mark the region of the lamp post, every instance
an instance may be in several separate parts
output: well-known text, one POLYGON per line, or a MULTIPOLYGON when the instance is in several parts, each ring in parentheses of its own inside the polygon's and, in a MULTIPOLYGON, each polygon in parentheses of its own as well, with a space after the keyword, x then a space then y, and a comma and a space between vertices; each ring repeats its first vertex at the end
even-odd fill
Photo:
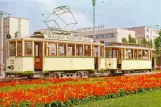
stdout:
POLYGON ((3 15, 8 13, 4 13, 3 11, 0 11, 0 16, 1 26, 1 30, 0 43, 0 66, 1 64, 0 69, 1 72, 0 73, 1 76, 4 76, 3 66, 4 68, 3 59, 3 51, 4 49, 3 42, 4 44, 3 39, 3 15))
POLYGON ((95 35, 95 10, 96 0, 92 0, 93 8, 93 35, 95 35))
POLYGON ((0 44, 1 42, 0 47, 0 65, 1 65, 0 67, 1 71, 0 69, 1 73, 0 71, 1 76, 3 76, 3 13, 4 15, 3 11, 0 11, 0 15, 1 25, 1 31, 0 44))

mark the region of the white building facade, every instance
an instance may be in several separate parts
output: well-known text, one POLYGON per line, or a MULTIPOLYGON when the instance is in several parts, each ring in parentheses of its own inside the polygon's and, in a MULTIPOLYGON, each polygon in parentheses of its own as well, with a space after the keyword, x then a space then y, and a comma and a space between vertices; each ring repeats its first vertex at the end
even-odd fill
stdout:
MULTIPOLYGON (((9 34, 11 35, 11 38, 24 37, 29 35, 29 19, 20 18, 16 17, 10 17, 12 16, 3 18, 3 45, 4 43, 3 53, 4 59, 3 59, 4 61, 4 65, 6 62, 6 35, 9 34)), ((0 37, 1 35, 1 27, 0 29, 0 37)), ((1 21, 0 23, 1 25, 1 21)))
POLYGON ((117 42, 122 43, 122 38, 126 38, 128 41, 128 36, 131 35, 131 37, 135 38, 135 31, 131 31, 126 29, 121 29, 116 28, 112 29, 108 29, 98 30, 95 31, 95 35, 93 35, 93 31, 78 32, 74 34, 80 36, 84 36, 92 38, 97 42, 104 41, 105 43, 112 42, 117 42))
POLYGON ((158 29, 153 28, 145 26, 140 26, 142 27, 138 27, 128 28, 128 30, 130 30, 135 31, 136 35, 136 39, 140 40, 144 38, 149 41, 149 40, 153 40, 153 42, 155 38, 159 36, 159 34, 158 34, 160 30, 158 29))

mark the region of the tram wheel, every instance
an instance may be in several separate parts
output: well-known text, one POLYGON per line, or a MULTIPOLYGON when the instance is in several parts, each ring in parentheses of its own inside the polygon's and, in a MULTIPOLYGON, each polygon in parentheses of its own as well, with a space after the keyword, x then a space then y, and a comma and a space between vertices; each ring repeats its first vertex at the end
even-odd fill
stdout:
POLYGON ((82 78, 83 76, 81 72, 79 72, 79 77, 82 78))
POLYGON ((59 78, 59 74, 57 73, 55 73, 55 77, 58 78, 59 78))

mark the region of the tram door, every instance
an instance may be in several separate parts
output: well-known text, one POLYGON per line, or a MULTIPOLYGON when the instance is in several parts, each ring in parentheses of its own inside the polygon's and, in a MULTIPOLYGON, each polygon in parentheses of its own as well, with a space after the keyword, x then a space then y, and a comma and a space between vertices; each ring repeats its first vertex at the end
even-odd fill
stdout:
POLYGON ((43 64, 43 58, 42 53, 43 55, 42 51, 43 53, 42 49, 42 45, 43 47, 42 42, 35 42, 34 47, 34 49, 35 53, 34 51, 35 61, 35 72, 42 72, 43 64))

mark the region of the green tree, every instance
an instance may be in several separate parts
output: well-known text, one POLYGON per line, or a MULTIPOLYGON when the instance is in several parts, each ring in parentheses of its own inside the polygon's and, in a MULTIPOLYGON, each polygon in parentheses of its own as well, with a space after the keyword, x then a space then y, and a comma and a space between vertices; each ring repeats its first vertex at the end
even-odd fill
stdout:
POLYGON ((156 50, 155 54, 156 52, 157 62, 156 60, 157 65, 160 64, 161 60, 160 59, 161 55, 160 54, 161 40, 161 32, 160 30, 158 34, 160 35, 154 40, 154 46, 156 50))
POLYGON ((131 36, 129 33, 128 39, 128 43, 136 43, 136 39, 132 37, 131 36))
POLYGON ((152 48, 153 46, 152 40, 149 40, 148 43, 148 47, 152 48))
POLYGON ((136 43, 136 39, 134 38, 132 38, 131 41, 132 43, 136 43))
POLYGON ((144 38, 141 40, 141 44, 148 45, 148 41, 144 38))
POLYGON ((130 34, 128 36, 128 43, 132 43, 132 38, 130 34))
POLYGON ((122 38, 122 43, 128 43, 128 42, 126 38, 122 38))

